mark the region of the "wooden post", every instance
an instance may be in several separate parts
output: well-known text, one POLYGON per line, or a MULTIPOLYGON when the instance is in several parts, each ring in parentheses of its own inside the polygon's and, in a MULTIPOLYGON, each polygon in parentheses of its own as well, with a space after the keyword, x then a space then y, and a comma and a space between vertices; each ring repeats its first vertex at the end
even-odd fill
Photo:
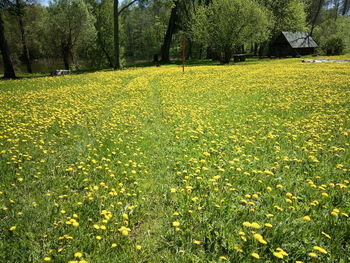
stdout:
POLYGON ((185 39, 183 36, 182 41, 182 63, 183 73, 185 70, 185 39))

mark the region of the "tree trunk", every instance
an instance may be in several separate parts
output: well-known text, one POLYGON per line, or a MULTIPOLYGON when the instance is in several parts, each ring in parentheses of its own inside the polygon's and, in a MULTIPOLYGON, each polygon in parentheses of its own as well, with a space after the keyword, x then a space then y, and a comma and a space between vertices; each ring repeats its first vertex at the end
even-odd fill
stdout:
POLYGON ((120 47, 119 28, 119 0, 114 0, 114 69, 121 69, 120 58, 120 47))
POLYGON ((5 37, 4 26, 4 21, 3 23, 2 14, 0 10, 0 49, 2 54, 4 66, 4 78, 8 78, 11 79, 16 78, 15 72, 13 67, 12 60, 10 55, 10 51, 5 37))
POLYGON ((335 8, 334 12, 335 10, 334 19, 337 20, 340 8, 340 0, 336 0, 335 2, 335 6, 334 10, 335 8))
POLYGON ((69 45, 67 43, 63 43, 61 44, 62 52, 62 56, 65 69, 68 70, 70 69, 70 54, 69 45))
POLYGON ((342 15, 345 16, 349 9, 350 3, 350 1, 348 0, 344 0, 342 12, 342 15))
POLYGON ((232 48, 228 46, 225 46, 220 58, 220 62, 223 64, 227 64, 231 62, 230 61, 232 57, 232 48))
POLYGON ((26 36, 24 26, 23 20, 24 12, 24 6, 21 0, 16 0, 17 16, 19 24, 21 35, 22 46, 23 54, 22 54, 27 68, 27 72, 31 74, 32 72, 31 62, 30 59, 26 36))
POLYGON ((192 59, 193 58, 192 45, 193 45, 191 40, 190 39, 187 41, 188 45, 186 57, 186 60, 192 59))
POLYGON ((161 50, 161 60, 163 63, 167 63, 170 62, 170 48, 173 34, 175 30, 176 19, 177 15, 177 11, 179 3, 179 1, 175 1, 175 6, 172 8, 170 17, 166 34, 164 40, 161 50))
POLYGON ((257 56, 258 55, 258 51, 259 47, 258 43, 255 43, 254 46, 254 56, 257 56))
POLYGON ((102 51, 105 55, 108 61, 110 67, 113 68, 113 63, 112 58, 108 52, 103 41, 101 37, 101 33, 99 31, 97 34, 98 45, 99 44, 102 51))
POLYGON ((316 13, 313 19, 312 24, 311 30, 310 32, 310 36, 314 35, 313 34, 313 32, 315 28, 317 20, 321 11, 322 7, 324 3, 324 0, 319 0, 316 13))
POLYGON ((18 17, 19 21, 20 30, 21 32, 21 36, 22 44, 23 54, 25 61, 27 69, 27 72, 31 74, 33 73, 32 70, 30 58, 29 52, 27 44, 26 36, 24 26, 22 17, 18 17))

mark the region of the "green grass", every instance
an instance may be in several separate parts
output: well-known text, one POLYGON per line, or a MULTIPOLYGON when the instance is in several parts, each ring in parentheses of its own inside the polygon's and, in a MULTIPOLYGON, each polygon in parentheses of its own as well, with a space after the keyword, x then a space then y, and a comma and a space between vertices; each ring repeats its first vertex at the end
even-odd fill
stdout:
POLYGON ((207 65, 189 65, 183 75, 178 65, 110 71, 51 78, 47 77, 4 81, 0 81, 0 262, 84 262, 233 262, 349 262, 350 248, 349 148, 350 120, 350 68, 348 64, 304 64, 298 59, 252 61, 227 66, 207 65), (252 253, 257 253, 261 259, 253 258, 252 253))

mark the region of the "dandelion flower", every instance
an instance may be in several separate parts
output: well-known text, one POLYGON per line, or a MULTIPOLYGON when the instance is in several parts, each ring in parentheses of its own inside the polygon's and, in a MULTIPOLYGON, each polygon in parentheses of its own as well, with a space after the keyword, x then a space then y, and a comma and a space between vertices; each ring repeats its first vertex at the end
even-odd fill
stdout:
POLYGON ((309 256, 313 258, 317 258, 318 257, 316 253, 312 252, 308 254, 309 256))
POLYGON ((251 256, 257 259, 261 258, 260 257, 258 253, 252 253, 251 256))
POLYGON ((322 234, 323 235, 329 239, 331 239, 331 236, 324 232, 321 232, 322 234))
POLYGON ((267 241, 263 239, 263 237, 259 234, 255 234, 253 235, 254 239, 256 239, 259 243, 263 244, 267 244, 267 241))
POLYGON ((171 224, 175 227, 181 226, 179 225, 181 224, 177 221, 175 221, 171 224))
POLYGON ((281 259, 283 259, 284 256, 283 255, 281 252, 273 252, 273 255, 278 258, 281 259))
POLYGON ((257 222, 253 222, 252 224, 251 222, 251 228, 258 229, 260 228, 260 226, 257 222))
POLYGON ((311 219, 309 216, 305 216, 304 215, 303 220, 308 222, 312 220, 311 219))
POLYGON ((324 249, 318 246, 314 246, 313 249, 319 251, 320 253, 327 254, 328 252, 324 249))

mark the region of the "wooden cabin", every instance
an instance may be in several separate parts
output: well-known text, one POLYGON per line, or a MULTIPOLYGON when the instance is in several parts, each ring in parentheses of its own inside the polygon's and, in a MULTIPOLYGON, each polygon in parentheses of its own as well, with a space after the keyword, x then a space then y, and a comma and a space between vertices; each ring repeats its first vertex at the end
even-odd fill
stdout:
POLYGON ((270 52, 272 56, 281 57, 286 57, 291 56, 293 57, 309 55, 315 53, 315 50, 318 46, 309 33, 305 32, 282 32, 272 43, 270 48, 270 52))

